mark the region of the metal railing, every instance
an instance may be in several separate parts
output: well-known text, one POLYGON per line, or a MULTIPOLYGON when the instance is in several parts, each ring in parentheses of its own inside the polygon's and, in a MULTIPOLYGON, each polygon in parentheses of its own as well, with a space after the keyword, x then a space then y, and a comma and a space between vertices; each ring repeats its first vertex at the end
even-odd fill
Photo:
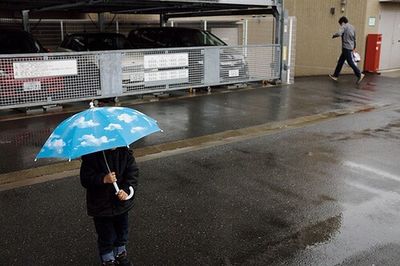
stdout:
POLYGON ((0 55, 0 109, 15 108, 55 104, 93 99, 123 96, 220 85, 226 84, 243 83, 261 80, 273 80, 280 79, 280 45, 256 45, 254 46, 236 46, 181 48, 86 52, 10 55, 0 55))

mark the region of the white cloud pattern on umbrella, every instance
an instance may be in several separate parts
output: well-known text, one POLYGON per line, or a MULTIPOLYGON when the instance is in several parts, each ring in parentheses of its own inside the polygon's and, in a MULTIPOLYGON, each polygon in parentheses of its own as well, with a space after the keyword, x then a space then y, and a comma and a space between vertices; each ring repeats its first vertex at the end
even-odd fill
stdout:
POLYGON ((100 125, 99 123, 95 122, 92 120, 85 120, 85 118, 84 117, 80 117, 80 118, 73 122, 72 127, 85 128, 95 127, 100 125))
POLYGON ((56 134, 53 132, 49 137, 49 139, 61 138, 61 136, 57 134, 56 134))
POLYGON ((119 124, 110 123, 107 127, 104 128, 104 130, 109 131, 118 130, 116 129, 121 130, 122 130, 122 126, 119 124))
POLYGON ((135 115, 130 115, 126 113, 122 114, 117 117, 118 119, 118 120, 122 121, 126 123, 131 123, 133 121, 137 120, 137 116, 135 115))
POLYGON ((117 110, 123 110, 123 108, 119 107, 111 107, 107 108, 107 111, 112 113, 117 110))
POLYGON ((89 135, 85 135, 80 138, 79 141, 81 141, 81 146, 85 147, 92 146, 100 146, 103 144, 105 144, 116 140, 114 139, 109 139, 105 136, 103 136, 99 138, 97 138, 91 134, 89 135))
POLYGON ((67 145, 66 144, 62 139, 56 139, 52 140, 49 140, 46 145, 49 149, 54 150, 59 154, 61 154, 63 151, 63 147, 67 145))
POLYGON ((131 128, 131 132, 130 130, 131 133, 135 133, 146 130, 146 128, 142 127, 135 127, 131 128))

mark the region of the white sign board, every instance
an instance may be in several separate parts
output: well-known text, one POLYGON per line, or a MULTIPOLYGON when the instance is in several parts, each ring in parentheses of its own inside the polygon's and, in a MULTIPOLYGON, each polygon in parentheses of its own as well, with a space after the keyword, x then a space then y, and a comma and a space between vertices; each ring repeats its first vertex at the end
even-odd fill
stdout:
POLYGON ((13 62, 14 78, 16 79, 33 78, 48 77, 57 76, 76 75, 78 74, 77 63, 77 59, 73 59, 69 60, 63 60, 41 61, 13 62))
POLYGON ((23 89, 24 93, 26 91, 36 91, 41 90, 41 82, 39 81, 32 81, 28 82, 24 82, 23 85, 23 89))
POLYGON ((189 60, 188 53, 178 53, 174 54, 165 54, 149 55, 145 55, 144 58, 144 69, 161 68, 185 67, 189 65, 189 60))
POLYGON ((187 69, 178 69, 176 70, 172 70, 158 71, 145 73, 144 78, 145 82, 165 81, 170 80, 184 80, 188 79, 189 75, 189 70, 187 69))
POLYGON ((239 69, 235 69, 233 70, 229 70, 229 77, 238 77, 239 75, 239 69))
POLYGON ((376 24, 376 18, 374 17, 369 17, 368 21, 368 25, 371 26, 375 26, 376 24))

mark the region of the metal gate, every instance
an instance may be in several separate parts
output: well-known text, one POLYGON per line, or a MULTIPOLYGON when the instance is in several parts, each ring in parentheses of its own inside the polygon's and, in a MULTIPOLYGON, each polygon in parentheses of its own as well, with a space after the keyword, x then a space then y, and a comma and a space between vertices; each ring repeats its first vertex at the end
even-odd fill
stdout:
POLYGON ((15 108, 55 104, 77 101, 150 93, 227 84, 242 83, 261 80, 280 80, 280 45, 269 45, 206 47, 186 48, 134 50, 67 53, 58 53, 14 55, 10 56, 0 54, 0 109, 15 108))

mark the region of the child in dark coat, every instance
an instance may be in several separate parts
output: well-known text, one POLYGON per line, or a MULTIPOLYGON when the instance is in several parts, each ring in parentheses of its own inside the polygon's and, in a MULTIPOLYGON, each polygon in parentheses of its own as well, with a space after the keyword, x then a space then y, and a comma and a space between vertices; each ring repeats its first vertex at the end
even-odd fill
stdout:
POLYGON ((98 152, 82 156, 82 162, 80 172, 80 178, 82 186, 86 188, 87 209, 88 215, 93 217, 95 227, 98 237, 98 248, 103 265, 132 265, 127 256, 126 246, 128 239, 128 212, 133 206, 133 198, 126 200, 131 185, 136 192, 138 175, 138 169, 132 151, 125 147, 121 147, 114 149, 98 152), (112 182, 117 182, 120 190, 117 194, 112 182))

